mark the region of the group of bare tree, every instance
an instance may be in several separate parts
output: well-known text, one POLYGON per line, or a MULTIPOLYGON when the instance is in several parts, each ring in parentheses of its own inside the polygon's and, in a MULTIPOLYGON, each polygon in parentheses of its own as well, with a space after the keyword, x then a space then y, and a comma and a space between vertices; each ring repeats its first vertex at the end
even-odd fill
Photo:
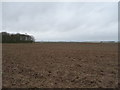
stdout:
POLYGON ((18 34, 20 33, 15 34, 11 34, 6 32, 2 32, 0 33, 2 36, 2 43, 30 43, 35 42, 35 41, 34 37, 29 35, 23 34, 18 34))

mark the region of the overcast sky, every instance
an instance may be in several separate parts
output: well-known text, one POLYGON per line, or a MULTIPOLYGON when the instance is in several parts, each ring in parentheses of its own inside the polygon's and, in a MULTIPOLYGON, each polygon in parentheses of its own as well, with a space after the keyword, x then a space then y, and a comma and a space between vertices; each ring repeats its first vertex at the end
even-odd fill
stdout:
POLYGON ((37 42, 38 41, 92 41, 111 40, 118 40, 118 3, 112 2, 101 3, 99 2, 86 2, 84 3, 80 2, 76 3, 78 2, 73 3, 73 2, 47 2, 34 2, 36 3, 30 2, 6 2, 2 3, 2 22, 3 30, 1 31, 4 31, 12 33, 26 33, 34 36, 37 42))

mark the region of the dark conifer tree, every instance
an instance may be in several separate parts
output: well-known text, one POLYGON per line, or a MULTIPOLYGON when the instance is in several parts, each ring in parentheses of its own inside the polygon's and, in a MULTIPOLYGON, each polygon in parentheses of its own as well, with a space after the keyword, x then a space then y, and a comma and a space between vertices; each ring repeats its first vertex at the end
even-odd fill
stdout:
POLYGON ((6 32, 1 32, 0 35, 2 35, 2 43, 30 43, 35 42, 35 40, 33 36, 22 34, 16 33, 18 34, 10 34, 6 32))

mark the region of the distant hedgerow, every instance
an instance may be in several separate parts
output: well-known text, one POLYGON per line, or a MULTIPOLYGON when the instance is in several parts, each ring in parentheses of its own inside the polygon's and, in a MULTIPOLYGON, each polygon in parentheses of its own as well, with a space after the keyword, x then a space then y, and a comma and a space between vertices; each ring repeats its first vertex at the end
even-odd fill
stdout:
POLYGON ((11 34, 6 32, 2 32, 0 33, 2 36, 2 43, 30 43, 35 42, 35 41, 34 37, 29 35, 23 34, 18 34, 20 33, 15 34, 11 34))

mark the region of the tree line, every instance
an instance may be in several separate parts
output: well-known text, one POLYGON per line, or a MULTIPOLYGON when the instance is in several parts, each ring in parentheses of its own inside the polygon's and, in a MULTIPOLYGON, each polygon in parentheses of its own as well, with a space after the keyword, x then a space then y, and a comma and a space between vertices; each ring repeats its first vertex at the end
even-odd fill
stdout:
POLYGON ((12 34, 5 32, 1 32, 0 35, 2 35, 2 43, 30 43, 35 42, 35 41, 34 37, 29 35, 17 33, 18 34, 12 34))

